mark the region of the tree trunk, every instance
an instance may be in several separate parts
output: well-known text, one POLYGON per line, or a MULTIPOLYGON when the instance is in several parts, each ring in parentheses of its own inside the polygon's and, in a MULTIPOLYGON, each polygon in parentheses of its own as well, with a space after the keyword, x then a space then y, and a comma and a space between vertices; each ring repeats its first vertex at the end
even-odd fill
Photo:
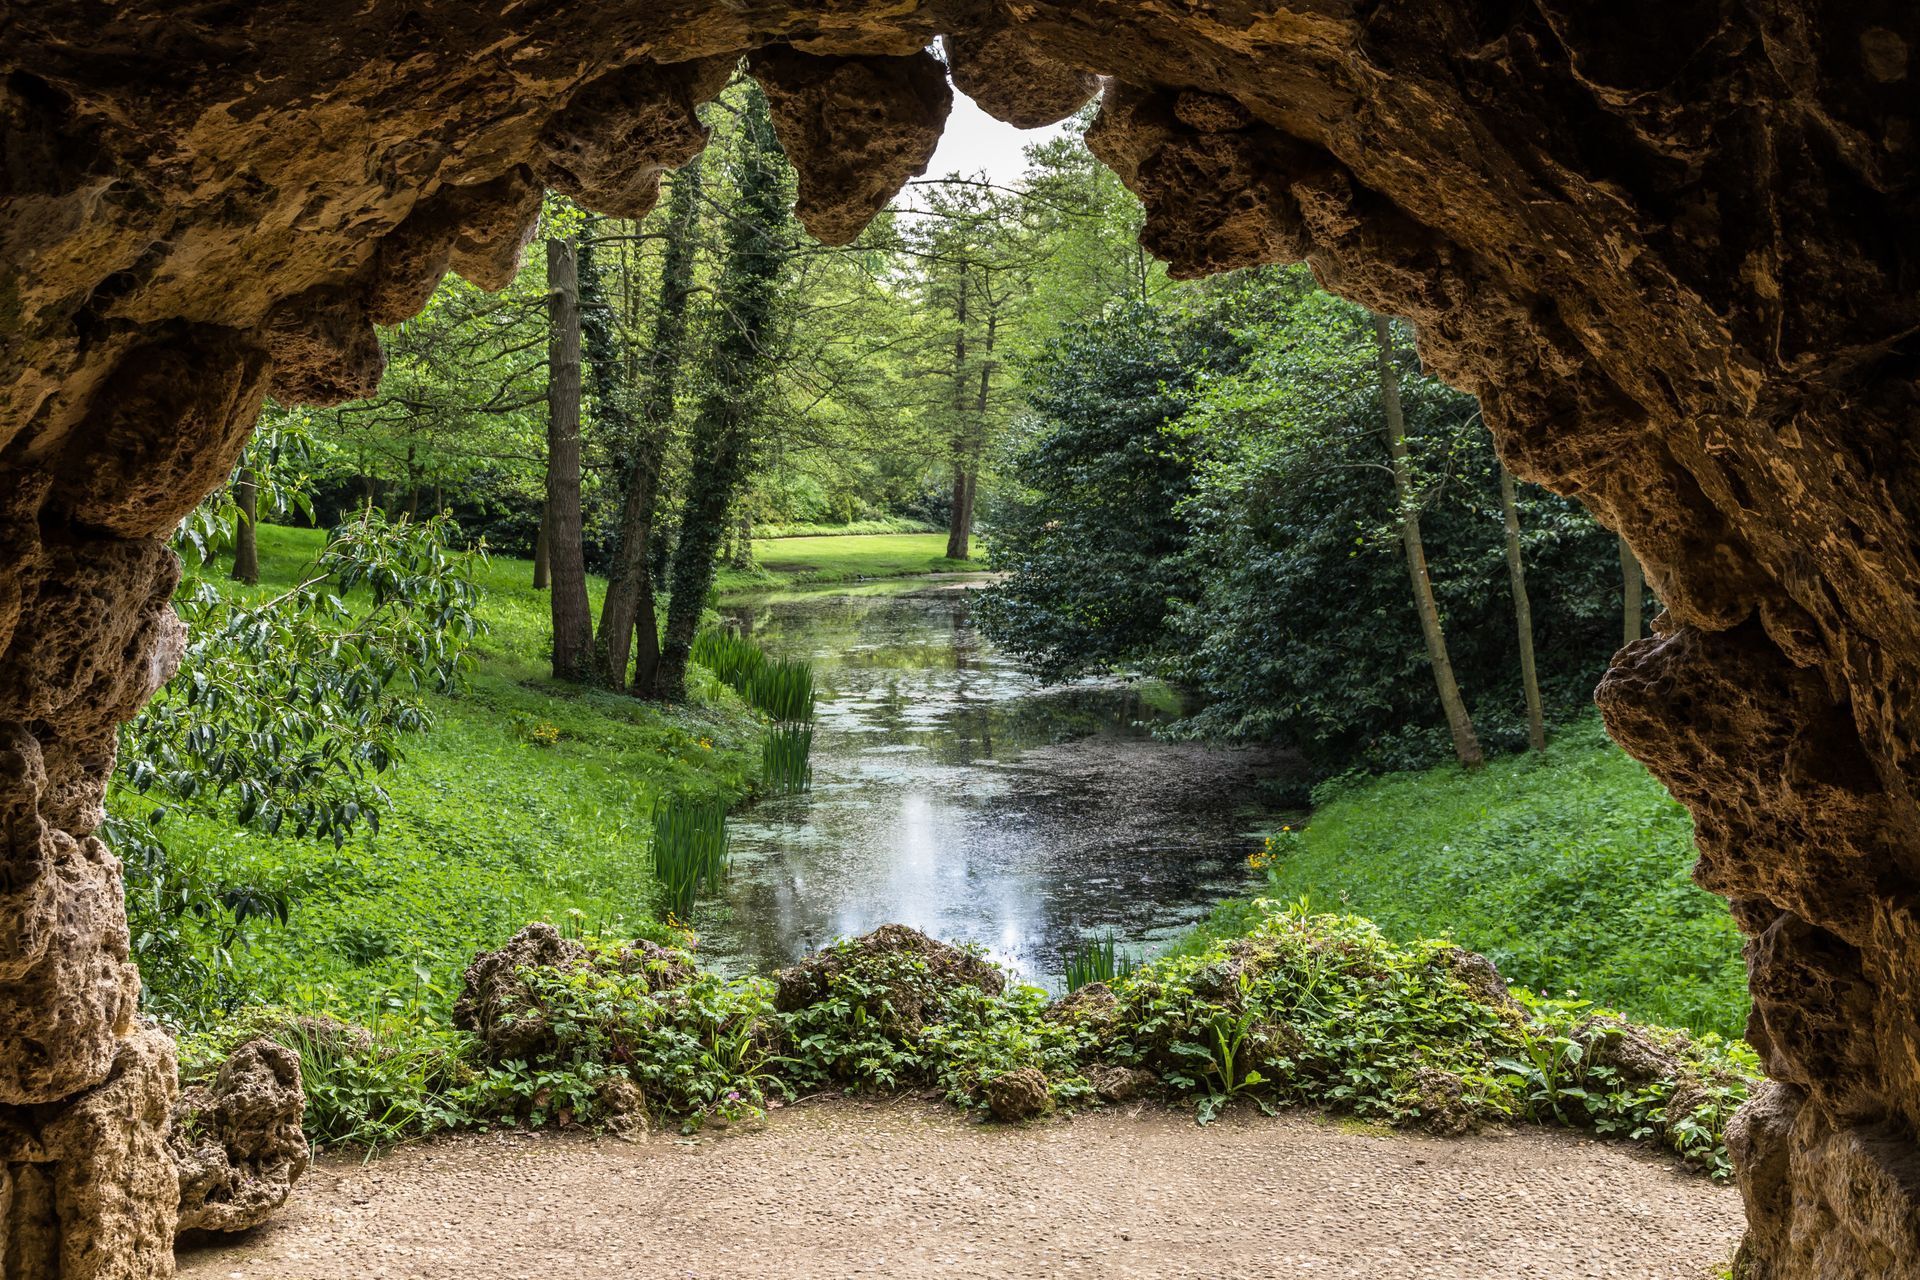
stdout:
POLYGON ((1644 576, 1640 563, 1624 537, 1617 539, 1623 580, 1623 644, 1629 644, 1641 638, 1643 629, 1644 576))
POLYGON ((970 530, 968 522, 968 491, 967 476, 962 456, 956 453, 952 471, 952 489, 949 522, 949 536, 945 552, 946 558, 958 560, 967 558, 969 552, 970 530))
POLYGON ((235 531, 234 562, 231 576, 234 580, 250 585, 257 585, 259 578, 256 526, 257 519, 258 489, 253 470, 244 467, 238 472, 233 486, 235 502, 239 513, 235 531))
POLYGON ((1499 464, 1501 498, 1504 518, 1506 553, 1510 576, 1521 668, 1528 718, 1530 748, 1543 751, 1546 745, 1543 706, 1538 681, 1530 605, 1522 554, 1514 479, 1503 464, 1499 464))
POLYGON ((714 577, 717 553, 724 538, 726 518, 747 474, 756 390, 773 358, 775 294, 787 261, 786 215, 780 154, 762 94, 751 92, 740 118, 742 130, 737 194, 727 226, 725 258, 714 290, 720 301, 711 367, 714 371, 693 425, 688 485, 672 566, 668 616, 654 688, 663 699, 683 700, 691 644, 714 577))
POLYGON ((1429 574, 1412 484, 1397 370, 1394 364, 1392 334, 1386 317, 1373 316, 1382 407, 1385 417, 1405 555, 1426 648, 1457 757, 1466 768, 1476 768, 1484 763, 1484 756, 1454 675, 1429 574))
MULTIPOLYGON (((627 670, 633 667, 632 691, 651 696, 659 652, 651 551, 668 433, 675 407, 678 376, 685 362, 702 173, 697 158, 671 179, 668 224, 658 301, 647 359, 645 396, 634 419, 621 434, 628 442, 624 492, 617 543, 595 647, 602 678, 613 688, 627 688, 627 670)), ((624 402, 612 382, 612 351, 595 352, 589 366, 603 410, 624 402)))
POLYGON ((545 502, 543 499, 540 523, 537 530, 533 556, 533 571, 532 586, 534 590, 546 590, 550 587, 549 525, 545 502))
POLYGON ((547 544, 550 578, 554 676, 566 680, 580 680, 591 669, 592 625, 585 578, 581 499, 581 375, 579 298, 574 246, 570 241, 556 238, 546 241, 550 314, 548 389, 547 544))

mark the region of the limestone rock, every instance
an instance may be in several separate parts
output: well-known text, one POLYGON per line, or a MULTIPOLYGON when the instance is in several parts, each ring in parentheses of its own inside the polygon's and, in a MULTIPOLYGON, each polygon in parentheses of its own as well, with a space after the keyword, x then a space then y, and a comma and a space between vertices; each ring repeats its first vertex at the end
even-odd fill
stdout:
POLYGON ((704 149, 709 131, 695 115, 695 108, 718 93, 733 70, 731 58, 659 67, 625 68, 604 76, 581 89, 547 127, 542 136, 547 186, 573 196, 589 207, 612 216, 639 220, 656 205, 662 172, 685 165, 704 149))
POLYGON ((28 1110, 0 1105, 0 1258, 7 1260, 6 1280, 163 1280, 171 1276, 177 1182, 166 1142, 178 1074, 171 1038, 156 1029, 139 1026, 117 1041, 110 1067, 101 1083, 65 1103, 28 1110))
POLYGON ((54 1103, 105 1082, 125 1053, 139 992, 139 977, 130 959, 120 862, 95 838, 78 839, 57 830, 50 832, 45 883, 50 886, 51 910, 38 921, 40 953, 34 960, 17 951, 10 967, 20 970, 18 978, 0 978, 0 1105, 54 1103))
POLYGON ((282 1045, 264 1038, 239 1046, 211 1081, 185 1086, 174 1106, 169 1147, 178 1171, 179 1196, 178 1230, 233 1232, 256 1227, 285 1203, 293 1187, 309 1166, 310 1152, 302 1130, 304 1103, 299 1055, 282 1045))
POLYGON ((533 1002, 520 970, 530 968, 571 969, 586 964, 587 951, 580 943, 563 937, 550 923, 538 922, 525 927, 497 951, 478 953, 464 972, 462 990, 453 1007, 454 1026, 479 1036, 491 1060, 528 1059, 551 1047, 551 1030, 543 1011, 533 1002))
POLYGON ((910 178, 926 172, 952 102, 943 66, 926 51, 903 57, 816 57, 774 45, 751 56, 750 71, 767 95, 776 134, 799 178, 795 214, 808 231, 826 245, 848 244, 910 178))
POLYGON ((1038 129, 1072 116, 1098 92, 1099 80, 1092 74, 1047 55, 1016 28, 1005 27, 973 35, 948 35, 943 43, 953 84, 990 116, 1021 129, 1038 129))
POLYGON ((1098 1098, 1104 1102, 1116 1104, 1133 1100, 1146 1094, 1158 1084, 1158 1077, 1148 1070, 1102 1063, 1095 1063, 1087 1069, 1087 1077, 1098 1098))
POLYGON ((775 974, 775 1008, 782 1012, 797 1012, 827 998, 837 977, 852 973, 873 993, 868 998, 869 1011, 895 1033, 916 1034, 946 994, 967 985, 990 995, 1000 994, 1005 988, 1005 974, 987 960, 907 926, 890 924, 812 955, 775 974))
POLYGON ((1035 1067, 1021 1067, 1002 1073, 987 1080, 982 1088, 990 1114, 1001 1122, 1016 1123, 1036 1118, 1052 1110, 1052 1100, 1045 1075, 1035 1067))

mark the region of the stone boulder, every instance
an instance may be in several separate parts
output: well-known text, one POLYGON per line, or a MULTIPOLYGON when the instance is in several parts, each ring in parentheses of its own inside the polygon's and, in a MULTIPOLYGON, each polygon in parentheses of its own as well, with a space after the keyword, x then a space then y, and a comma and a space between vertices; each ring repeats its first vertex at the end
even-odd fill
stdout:
MULTIPOLYGON (((564 937, 550 924, 537 922, 527 926, 496 951, 478 953, 463 974, 463 989, 453 1008, 453 1024, 480 1037, 490 1060, 531 1059, 555 1048, 548 1016, 533 997, 522 971, 530 969, 575 970, 593 962, 595 956, 584 944, 564 937)), ((600 962, 622 974, 643 976, 651 992, 684 985, 696 971, 689 955, 638 939, 614 954, 601 953, 600 962)))
POLYGON ((1046 1076, 1035 1067, 1020 1067, 993 1077, 984 1083, 983 1092, 990 1113, 996 1120, 1012 1123, 1034 1119, 1052 1110, 1052 1100, 1046 1076))
POLYGON ((299 1056, 283 1045, 265 1039, 247 1042, 233 1053, 211 1081, 185 1085, 173 1109, 170 1147, 179 1180, 178 1231, 238 1232, 257 1226, 285 1203, 293 1187, 309 1166, 310 1150, 302 1129, 304 1099, 299 1056))
POLYGON ((822 950, 775 974, 775 1009, 784 1013, 800 1011, 826 999, 842 976, 856 976, 868 993, 863 999, 870 1016, 876 1016, 889 1031, 905 1034, 918 1033, 949 994, 962 987, 972 987, 989 996, 1001 995, 1006 985, 1003 971, 977 954, 937 940, 909 926, 889 924, 860 937, 822 950))

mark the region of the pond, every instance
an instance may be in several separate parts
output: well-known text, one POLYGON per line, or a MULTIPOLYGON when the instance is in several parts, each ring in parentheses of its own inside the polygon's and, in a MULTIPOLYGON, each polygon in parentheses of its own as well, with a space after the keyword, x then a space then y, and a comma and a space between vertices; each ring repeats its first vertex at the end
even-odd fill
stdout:
POLYGON ((1285 766, 1273 753, 1156 740, 1152 728, 1182 714, 1180 695, 1159 681, 1087 680, 1047 687, 986 640, 970 621, 970 596, 981 580, 965 577, 788 595, 726 606, 723 612, 777 657, 807 657, 820 687, 811 792, 762 802, 731 818, 733 867, 724 910, 702 921, 702 951, 722 969, 770 971, 828 943, 891 922, 910 924, 944 940, 977 942, 1026 981, 1060 990, 1067 958, 1086 939, 1111 934, 1134 957, 1150 955, 1226 897, 1247 891, 1255 879, 1246 859, 1260 844, 1259 780, 1285 766))

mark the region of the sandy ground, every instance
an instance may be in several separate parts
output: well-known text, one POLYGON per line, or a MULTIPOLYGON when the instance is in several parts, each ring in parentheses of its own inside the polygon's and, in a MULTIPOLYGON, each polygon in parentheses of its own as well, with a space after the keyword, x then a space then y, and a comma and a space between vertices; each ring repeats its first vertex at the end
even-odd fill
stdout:
POLYGON ((1189 1117, 1156 1109, 1098 1113, 1024 1129, 979 1126, 932 1104, 829 1102, 784 1110, 756 1129, 691 1140, 660 1133, 639 1141, 511 1134, 469 1136, 418 1145, 370 1162, 323 1159, 277 1221, 234 1243, 181 1251, 181 1275, 196 1280, 443 1280, 649 1280, 672 1277, 838 1280, 842 1277, 1285 1277, 1448 1280, 1551 1278, 1703 1280, 1728 1259, 1744 1222, 1737 1194, 1622 1146, 1543 1129, 1458 1140, 1360 1132, 1306 1116, 1232 1116, 1200 1130, 1189 1117))

